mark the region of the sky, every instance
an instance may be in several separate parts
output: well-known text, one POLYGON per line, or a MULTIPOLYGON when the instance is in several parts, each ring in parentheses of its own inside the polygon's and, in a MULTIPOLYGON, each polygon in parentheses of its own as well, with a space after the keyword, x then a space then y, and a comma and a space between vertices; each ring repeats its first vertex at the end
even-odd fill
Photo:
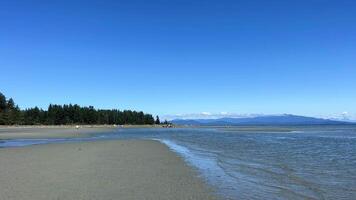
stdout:
POLYGON ((8 97, 13 97, 22 109, 37 106, 46 109, 49 103, 77 103, 81 105, 92 105, 98 108, 112 108, 141 110, 162 116, 186 116, 272 114, 286 113, 329 118, 345 118, 356 119, 356 1, 331 0, 267 1, 263 0, 235 1, 191 1, 185 0, 139 1, 135 0, 121 1, 64 0, 58 1, 32 1, 2 0, 0 6, 0 91, 8 97))

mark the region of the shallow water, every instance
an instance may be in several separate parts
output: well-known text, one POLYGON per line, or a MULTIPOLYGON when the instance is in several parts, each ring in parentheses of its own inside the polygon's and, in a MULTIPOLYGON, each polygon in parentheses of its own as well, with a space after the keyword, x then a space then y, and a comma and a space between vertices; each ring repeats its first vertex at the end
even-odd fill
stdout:
POLYGON ((311 126, 283 127, 260 127, 208 128, 164 129, 118 129, 115 133, 101 134, 91 138, 81 139, 15 140, 1 141, 0 146, 6 147, 48 143, 53 142, 75 142, 83 140, 124 139, 158 139, 180 155, 191 165, 195 167, 200 171, 200 175, 216 188, 218 193, 227 199, 356 199, 356 126, 311 126))

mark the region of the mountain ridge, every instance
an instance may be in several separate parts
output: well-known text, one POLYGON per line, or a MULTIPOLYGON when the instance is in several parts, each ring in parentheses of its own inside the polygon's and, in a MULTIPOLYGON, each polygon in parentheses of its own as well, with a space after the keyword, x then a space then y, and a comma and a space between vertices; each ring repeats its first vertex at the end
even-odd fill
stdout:
POLYGON ((170 121, 171 123, 179 125, 205 125, 210 126, 245 125, 339 125, 356 124, 356 123, 326 119, 311 117, 303 116, 288 114, 282 115, 269 115, 252 117, 232 118, 227 117, 214 119, 175 119, 170 121))

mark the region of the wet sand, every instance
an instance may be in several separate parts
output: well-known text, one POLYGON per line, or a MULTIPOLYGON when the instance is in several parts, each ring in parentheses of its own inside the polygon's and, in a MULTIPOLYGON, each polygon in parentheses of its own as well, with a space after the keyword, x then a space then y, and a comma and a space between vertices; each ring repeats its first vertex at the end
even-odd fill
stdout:
POLYGON ((6 148, 0 149, 0 200, 53 200, 64 199, 68 200, 115 199, 144 199, 148 200, 167 199, 200 199, 204 200, 215 199, 209 187, 199 178, 194 170, 185 164, 183 160, 158 141, 140 140, 114 140, 110 141, 103 141, 40 145, 18 148, 6 148))
POLYGON ((74 126, 18 126, 20 127, 12 126, 2 126, 0 129, 0 140, 9 139, 29 139, 52 138, 65 138, 86 137, 92 134, 98 133, 109 132, 113 131, 117 129, 117 127, 109 126, 82 126, 78 129, 74 126))

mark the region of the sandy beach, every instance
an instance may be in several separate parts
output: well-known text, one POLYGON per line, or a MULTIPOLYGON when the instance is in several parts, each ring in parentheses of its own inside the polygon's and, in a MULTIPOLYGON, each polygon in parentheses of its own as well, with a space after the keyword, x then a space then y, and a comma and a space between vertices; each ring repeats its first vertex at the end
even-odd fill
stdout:
POLYGON ((196 171, 186 165, 184 161, 164 145, 157 141, 143 140, 114 140, 108 141, 83 142, 60 144, 37 145, 19 148, 6 148, 0 149, 0 200, 50 200, 67 199, 79 200, 98 199, 102 200, 111 199, 202 199, 207 200, 215 198, 211 190, 197 175, 196 171))
POLYGON ((115 125, 80 125, 78 129, 73 125, 52 125, 46 126, 42 125, 40 126, 32 125, 26 126, 22 125, 20 126, 0 126, 0 140, 11 139, 30 139, 53 138, 77 138, 90 136, 91 134, 111 132, 122 128, 126 129, 135 128, 163 128, 164 125, 122 125, 124 126, 119 125, 113 126, 115 125))

